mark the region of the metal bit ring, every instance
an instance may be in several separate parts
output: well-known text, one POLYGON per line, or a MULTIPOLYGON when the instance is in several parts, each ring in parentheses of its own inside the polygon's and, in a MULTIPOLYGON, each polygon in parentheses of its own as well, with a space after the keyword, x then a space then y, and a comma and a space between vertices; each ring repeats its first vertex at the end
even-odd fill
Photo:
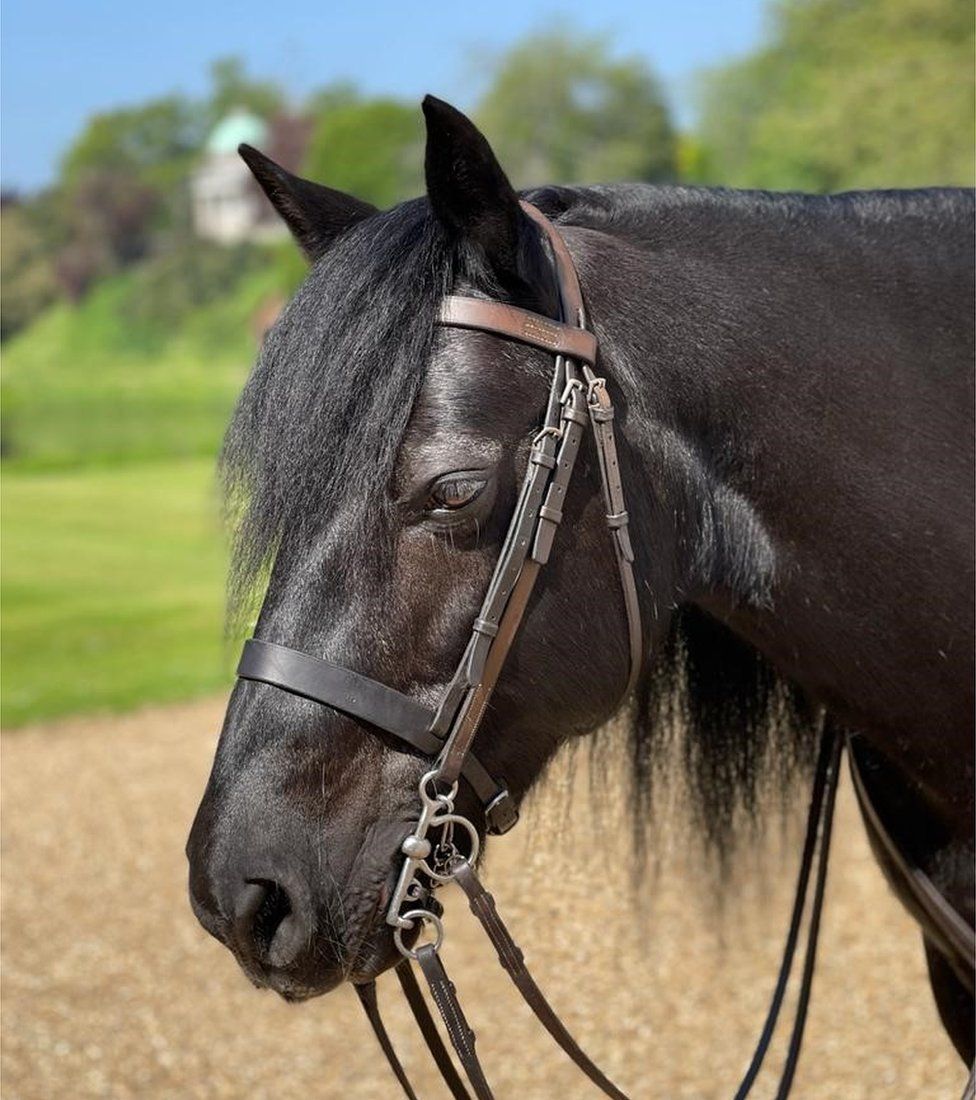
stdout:
POLYGON ((439 951, 443 943, 444 931, 441 919, 433 913, 427 910, 418 909, 408 911, 402 915, 401 920, 410 923, 396 926, 393 936, 396 947, 404 957, 415 960, 417 956, 417 949, 407 947, 403 942, 402 937, 403 933, 413 927, 416 921, 429 922, 434 926, 435 937, 432 945, 435 953, 439 951))

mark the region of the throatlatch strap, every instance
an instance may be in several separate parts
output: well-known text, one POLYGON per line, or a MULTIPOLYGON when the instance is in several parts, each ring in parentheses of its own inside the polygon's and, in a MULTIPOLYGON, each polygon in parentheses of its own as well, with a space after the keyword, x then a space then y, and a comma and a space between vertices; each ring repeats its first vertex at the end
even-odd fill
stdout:
POLYGON ((597 1067, 577 1043, 550 1005, 525 965, 523 954, 499 916, 493 896, 484 888, 470 864, 463 864, 454 876, 466 894, 472 911, 481 923, 498 954, 499 961, 535 1015, 560 1047, 583 1073, 606 1095, 616 1100, 628 1100, 627 1096, 597 1067))
POLYGON ((396 1053, 380 1014, 375 981, 355 986, 361 1004, 392 1071, 402 1088, 407 1100, 419 1100, 409 1080, 396 1053))
POLYGON ((590 371, 586 371, 590 394, 588 406, 597 451, 606 511, 606 520, 613 540, 627 621, 630 658, 629 673, 625 697, 636 687, 643 660, 643 636, 639 602, 633 568, 634 554, 629 534, 629 518, 626 507, 613 427, 615 411, 603 380, 595 378, 590 371))
POLYGON ((457 997, 455 987, 449 979, 442 963, 433 945, 427 944, 417 949, 416 958, 426 979, 435 1003, 442 1017, 453 1047, 463 1066, 478 1100, 494 1100, 493 1096, 475 1051, 475 1036, 464 1015, 457 997))

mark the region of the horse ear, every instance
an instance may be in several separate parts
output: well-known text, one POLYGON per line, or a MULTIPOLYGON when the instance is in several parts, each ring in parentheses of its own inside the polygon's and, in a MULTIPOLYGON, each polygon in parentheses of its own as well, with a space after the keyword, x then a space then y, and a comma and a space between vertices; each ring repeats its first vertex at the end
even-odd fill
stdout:
POLYGON ((521 224, 528 221, 520 209, 518 198, 486 139, 468 118, 446 102, 427 94, 422 104, 427 130, 425 172, 428 197, 435 215, 448 232, 473 244, 485 255, 493 269, 500 274, 517 273, 521 224))
POLYGON ((238 152, 308 258, 313 261, 323 254, 334 239, 345 230, 376 212, 376 208, 349 195, 295 176, 254 148, 246 144, 240 144, 238 152))

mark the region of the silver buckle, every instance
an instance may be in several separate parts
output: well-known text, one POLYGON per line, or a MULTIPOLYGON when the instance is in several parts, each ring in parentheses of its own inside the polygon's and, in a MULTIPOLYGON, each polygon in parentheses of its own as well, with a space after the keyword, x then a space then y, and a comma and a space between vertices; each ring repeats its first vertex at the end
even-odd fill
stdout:
POLYGON ((568 379, 562 392, 559 403, 564 406, 568 403, 574 391, 578 390, 583 391, 583 382, 576 378, 568 379))
POLYGON ((548 436, 552 436, 554 439, 558 440, 562 438, 562 432, 561 428, 554 426, 546 426, 539 430, 532 441, 532 447, 537 446, 542 440, 548 436))
POLYGON ((486 830, 492 835, 502 835, 508 832, 519 820, 519 813, 514 801, 507 788, 503 788, 485 807, 486 830))

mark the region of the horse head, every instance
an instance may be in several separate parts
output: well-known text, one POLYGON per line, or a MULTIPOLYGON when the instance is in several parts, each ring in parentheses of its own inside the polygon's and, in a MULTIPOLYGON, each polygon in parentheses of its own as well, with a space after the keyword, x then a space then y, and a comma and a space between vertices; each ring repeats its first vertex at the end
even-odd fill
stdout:
MULTIPOLYGON (((552 354, 484 332, 435 325, 446 294, 498 301, 548 317, 558 316, 559 292, 547 237, 524 211, 483 135, 456 109, 427 98, 426 196, 382 213, 348 195, 296 178, 254 150, 241 150, 253 173, 311 261, 308 277, 268 337, 229 428, 223 456, 224 476, 237 525, 236 574, 242 591, 267 583, 255 637, 334 663, 434 709, 452 681, 504 543, 532 447, 551 395, 552 354)), ((231 949, 251 979, 295 1000, 325 992, 343 980, 366 981, 397 959, 385 914, 398 872, 400 847, 417 817, 417 787, 431 761, 371 722, 245 678, 233 690, 209 782, 188 842, 192 905, 203 925, 231 949)), ((563 503, 559 548, 535 591, 474 744, 479 762, 517 806, 561 742, 599 726, 617 709, 629 680, 628 627, 594 448, 586 445, 563 503)), ((667 524, 659 523, 653 561, 640 561, 642 580, 656 592, 649 644, 665 632, 675 584, 667 524)), ((485 834, 484 807, 462 778, 457 807, 485 834)), ((595 234, 569 232, 570 244, 584 264, 595 234)), ((624 473, 633 456, 622 446, 624 473)))

